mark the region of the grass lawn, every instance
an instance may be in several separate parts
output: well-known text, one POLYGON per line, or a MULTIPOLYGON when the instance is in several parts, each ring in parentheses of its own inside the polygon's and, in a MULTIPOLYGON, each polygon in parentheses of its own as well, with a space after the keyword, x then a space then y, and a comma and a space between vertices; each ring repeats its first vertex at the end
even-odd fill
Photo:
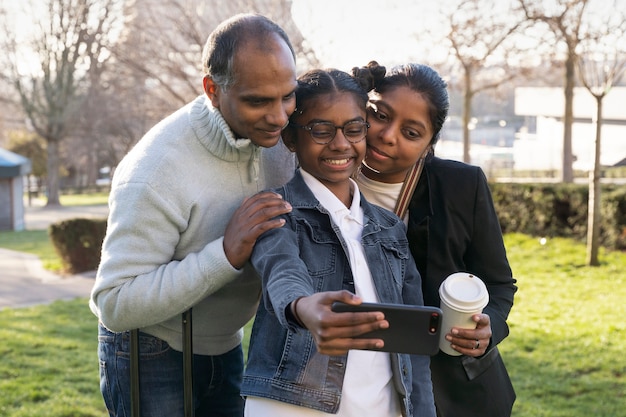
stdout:
POLYGON ((511 335, 502 344, 501 350, 519 397, 513 410, 516 417, 575 417, 580 416, 609 417, 626 416, 626 319, 626 252, 601 252, 601 267, 585 267, 585 246, 567 239, 552 239, 542 246, 537 240, 520 235, 506 235, 506 241, 511 265, 518 280, 519 290, 509 320, 511 335))
POLYGON ((107 415, 99 390, 96 319, 88 308, 86 298, 73 301, 57 302, 50 305, 18 309, 7 309, 0 311, 0 358, 0 416, 15 417, 102 417, 107 415))
MULTIPOLYGON (((59 199, 62 206, 79 206, 102 205, 106 205, 108 201, 109 192, 91 192, 93 193, 69 194, 60 194, 59 199)), ((45 196, 41 195, 33 197, 33 204, 40 206, 45 205, 47 201, 45 196)), ((27 205, 27 196, 24 197, 25 205, 27 205)))
POLYGON ((107 205, 109 192, 97 192, 99 193, 79 194, 64 194, 59 197, 61 205, 73 206, 96 205, 107 205))
POLYGON ((0 231, 0 248, 4 248, 16 251, 30 253, 39 256, 42 262, 43 267, 51 271, 61 271, 63 266, 61 261, 52 244, 48 235, 47 230, 27 230, 18 232, 12 231, 0 231))
MULTIPOLYGON (((507 235, 505 238, 510 260, 519 288, 509 320, 511 334, 500 346, 518 395, 513 417, 626 417, 626 359, 624 355, 626 344, 626 253, 601 252, 602 266, 593 268, 584 266, 585 246, 567 239, 550 239, 542 246, 537 239, 522 235, 507 235)), ((96 319, 88 309, 86 298, 73 301, 21 309, 7 309, 0 311, 0 400, 0 416, 23 417, 69 417, 104 416, 105 412, 98 388, 98 362, 96 354, 96 319)), ((15 248, 0 233, 0 247, 15 248)))

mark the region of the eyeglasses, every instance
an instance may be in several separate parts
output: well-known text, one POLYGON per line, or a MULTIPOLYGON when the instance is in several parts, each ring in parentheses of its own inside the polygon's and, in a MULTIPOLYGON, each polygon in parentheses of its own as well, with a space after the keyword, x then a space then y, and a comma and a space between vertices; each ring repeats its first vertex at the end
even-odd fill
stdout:
POLYGON ((329 122, 314 122, 304 126, 291 122, 289 124, 295 127, 303 129, 308 131, 314 142, 322 145, 330 143, 335 138, 337 130, 341 129, 346 139, 351 143, 358 143, 364 139, 370 126, 366 121, 351 121, 341 126, 337 126, 329 122))

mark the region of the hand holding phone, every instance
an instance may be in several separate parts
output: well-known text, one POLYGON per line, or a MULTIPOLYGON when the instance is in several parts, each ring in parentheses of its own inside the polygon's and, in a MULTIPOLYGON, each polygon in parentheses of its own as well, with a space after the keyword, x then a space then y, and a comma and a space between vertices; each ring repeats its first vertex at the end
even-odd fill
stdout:
POLYGON ((355 338, 380 339, 384 340, 384 346, 380 349, 368 349, 390 352, 426 355, 435 355, 439 350, 439 335, 442 312, 437 307, 379 303, 363 303, 359 305, 351 305, 339 302, 334 302, 331 307, 332 311, 336 313, 378 311, 384 313, 386 319, 389 323, 389 328, 368 332, 355 338))

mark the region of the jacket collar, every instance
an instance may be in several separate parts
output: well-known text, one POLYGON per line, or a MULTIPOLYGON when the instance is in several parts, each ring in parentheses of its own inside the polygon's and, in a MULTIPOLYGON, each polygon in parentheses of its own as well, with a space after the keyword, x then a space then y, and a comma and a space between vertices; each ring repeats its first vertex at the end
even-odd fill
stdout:
MULTIPOLYGON (((320 204, 306 184, 299 169, 298 169, 292 179, 283 187, 285 200, 289 202, 294 209, 312 209, 328 215, 327 210, 320 204)), ((364 233, 372 227, 374 232, 391 227, 400 221, 394 214, 386 210, 375 210, 373 206, 360 193, 361 204, 364 214, 364 233)))

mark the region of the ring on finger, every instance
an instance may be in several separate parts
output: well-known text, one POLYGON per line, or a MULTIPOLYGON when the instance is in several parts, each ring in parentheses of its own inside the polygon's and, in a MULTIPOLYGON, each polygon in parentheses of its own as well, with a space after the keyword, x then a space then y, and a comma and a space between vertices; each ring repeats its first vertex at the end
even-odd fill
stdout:
POLYGON ((474 347, 473 348, 474 350, 479 348, 480 346, 480 342, 477 338, 475 341, 476 342, 474 347))

